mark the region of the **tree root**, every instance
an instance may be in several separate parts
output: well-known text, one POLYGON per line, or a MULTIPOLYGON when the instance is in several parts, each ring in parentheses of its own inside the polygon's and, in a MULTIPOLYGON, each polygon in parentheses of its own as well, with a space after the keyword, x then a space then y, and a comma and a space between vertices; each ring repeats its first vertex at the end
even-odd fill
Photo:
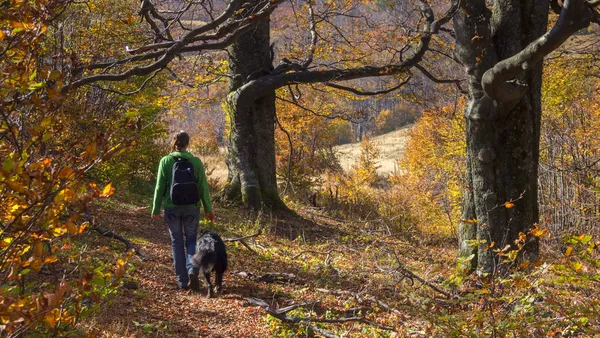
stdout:
POLYGON ((245 298, 251 304, 263 308, 268 314, 284 322, 303 325, 309 327, 316 332, 327 338, 335 338, 340 337, 333 333, 312 325, 314 323, 339 323, 358 322, 376 327, 388 331, 394 331, 393 327, 384 325, 361 317, 349 317, 334 319, 321 319, 317 318, 295 317, 288 316, 287 313, 297 308, 316 304, 316 302, 310 303, 301 303, 278 309, 272 307, 265 301, 260 298, 245 298))

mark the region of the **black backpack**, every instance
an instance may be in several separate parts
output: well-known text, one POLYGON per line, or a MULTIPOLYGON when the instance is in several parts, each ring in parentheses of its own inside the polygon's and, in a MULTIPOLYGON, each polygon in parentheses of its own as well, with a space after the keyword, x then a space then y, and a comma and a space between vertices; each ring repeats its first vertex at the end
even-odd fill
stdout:
POLYGON ((192 163, 188 159, 180 157, 174 157, 175 161, 172 168, 172 180, 170 190, 170 196, 171 200, 174 205, 189 205, 198 203, 200 199, 198 187, 192 163))

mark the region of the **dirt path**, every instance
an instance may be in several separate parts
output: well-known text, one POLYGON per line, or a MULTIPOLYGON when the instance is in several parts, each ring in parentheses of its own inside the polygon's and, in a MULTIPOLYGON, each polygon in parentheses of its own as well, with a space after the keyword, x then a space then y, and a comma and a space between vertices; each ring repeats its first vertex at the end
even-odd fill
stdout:
POLYGON ((255 293, 256 286, 251 282, 231 273, 226 274, 224 282, 224 292, 216 298, 206 299, 203 287, 201 293, 178 290, 174 273, 168 232, 164 222, 156 220, 151 220, 145 207, 108 213, 99 211, 98 218, 113 225, 112 228, 132 239, 136 244, 149 258, 143 261, 133 258, 132 262, 135 266, 134 278, 139 285, 138 290, 124 289, 108 306, 104 307, 96 318, 98 322, 93 325, 104 329, 102 335, 177 337, 262 337, 266 335, 263 314, 260 309, 247 306, 243 298, 255 293))

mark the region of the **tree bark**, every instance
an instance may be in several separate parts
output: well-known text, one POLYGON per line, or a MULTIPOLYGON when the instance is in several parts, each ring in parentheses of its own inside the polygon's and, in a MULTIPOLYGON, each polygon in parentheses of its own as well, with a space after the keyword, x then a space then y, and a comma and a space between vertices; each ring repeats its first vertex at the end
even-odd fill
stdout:
MULTIPOLYGON (((228 102, 228 110, 231 126, 228 148, 228 182, 224 190, 224 197, 230 200, 241 199, 245 206, 257 210, 264 205, 272 209, 285 208, 278 194, 276 177, 274 129, 275 125, 275 91, 271 90, 260 97, 256 97, 251 105, 238 105, 233 97, 234 102, 228 102)), ((243 35, 233 44, 228 48, 230 79, 229 89, 230 93, 236 91, 253 77, 273 70, 270 43, 270 20, 264 20, 256 25, 256 29, 243 35)))
MULTIPOLYGON (((481 274, 491 272, 499 263, 492 250, 509 245, 513 246, 520 233, 526 233, 538 220, 537 187, 541 109, 542 58, 561 44, 581 26, 590 23, 584 19, 586 11, 583 0, 566 1, 559 21, 552 31, 544 34, 547 26, 549 5, 548 0, 495 0, 492 12, 486 6, 485 0, 462 1, 461 9, 454 18, 457 41, 456 56, 467 71, 469 88, 469 102, 465 111, 467 148, 467 187, 464 200, 463 215, 459 231, 460 255, 465 256, 475 254, 471 267, 481 274), (582 17, 573 21, 573 15, 582 17), (494 242, 494 249, 488 248, 494 242), (472 243, 479 244, 474 249, 472 243)), ((535 259, 538 254, 538 240, 530 235, 522 252, 524 259, 535 259)))

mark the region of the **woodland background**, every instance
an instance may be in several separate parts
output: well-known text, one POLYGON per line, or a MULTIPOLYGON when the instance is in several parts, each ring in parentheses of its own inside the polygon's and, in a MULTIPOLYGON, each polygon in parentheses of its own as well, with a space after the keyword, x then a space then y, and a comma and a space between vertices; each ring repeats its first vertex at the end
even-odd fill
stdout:
MULTIPOLYGON (((331 70, 375 64, 389 64, 414 50, 425 24, 419 1, 270 1, 254 13, 245 6, 234 13, 247 21, 212 32, 225 40, 206 40, 199 51, 178 51, 167 64, 138 77, 102 81, 82 80, 137 68, 134 57, 145 46, 173 41, 167 34, 181 34, 215 21, 228 4, 222 1, 5 0, 0 7, 0 336, 281 336, 358 336, 385 337, 416 336, 588 336, 600 335, 599 267, 598 241, 600 218, 600 30, 596 24, 579 31, 544 59, 538 193, 540 220, 527 235, 540 239, 540 258, 531 263, 518 258, 525 240, 503 247, 486 244, 508 267, 477 275, 468 268, 469 257, 458 257, 459 223, 477 223, 461 216, 467 173, 465 109, 468 103, 464 73, 453 55, 454 35, 451 23, 433 37, 420 67, 390 75, 355 79, 342 88, 329 81, 282 86, 275 91, 274 139, 276 182, 284 210, 244 208, 240 199, 226 200, 222 191, 230 182, 232 114, 227 100, 234 77, 229 66, 226 29, 254 29, 263 12, 270 16, 270 73, 303 62, 331 70), (175 290, 167 231, 161 222, 151 220, 149 208, 158 161, 169 151, 171 134, 183 128, 192 135, 191 151, 204 161, 216 206, 217 223, 200 225, 219 231, 228 241, 232 269, 224 280, 225 293, 213 300, 175 290)), ((438 0, 428 2, 438 18, 451 7, 450 1, 438 0)), ((520 203, 518 198, 500 204, 509 210, 520 203)), ((550 14, 549 29, 556 23, 559 15, 550 14)))

